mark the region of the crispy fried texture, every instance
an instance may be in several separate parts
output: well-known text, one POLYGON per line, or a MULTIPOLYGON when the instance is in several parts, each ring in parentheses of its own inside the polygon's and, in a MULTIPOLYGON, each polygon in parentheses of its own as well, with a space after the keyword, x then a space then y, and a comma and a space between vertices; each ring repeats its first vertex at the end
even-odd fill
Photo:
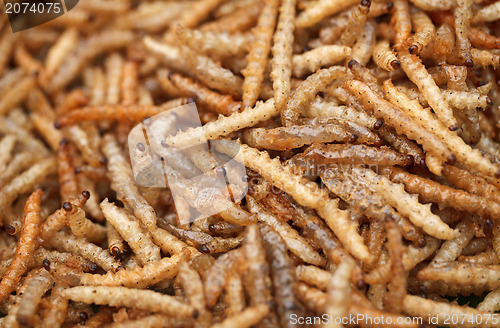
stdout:
POLYGON ((315 143, 304 151, 303 156, 307 158, 314 159, 316 163, 333 164, 359 164, 382 165, 397 165, 404 166, 413 164, 413 158, 409 157, 405 157, 387 147, 382 146, 381 148, 371 147, 363 145, 333 144, 329 144, 315 143))
POLYGON ((143 290, 121 287, 106 287, 108 286, 92 287, 83 286, 81 287, 74 287, 63 291, 63 295, 69 299, 87 303, 104 304, 112 306, 125 306, 129 307, 134 306, 146 310, 168 314, 174 314, 185 317, 191 316, 195 316, 195 310, 190 306, 184 303, 177 301, 174 297, 147 290, 143 290))
POLYGON ((25 214, 23 218, 23 224, 21 233, 14 257, 0 283, 0 300, 5 301, 13 290, 15 290, 17 284, 21 279, 21 278, 27 271, 31 256, 33 255, 38 244, 38 228, 42 220, 40 215, 41 207, 41 200, 43 193, 42 189, 38 189, 30 195, 25 206, 25 214))
POLYGON ((304 11, 299 14, 297 18, 296 23, 297 28, 304 28, 312 26, 320 21, 326 17, 333 15, 349 7, 358 3, 358 1, 351 0, 347 1, 337 1, 321 0, 314 3, 310 3, 304 11))
MULTIPOLYGON (((257 225, 249 225, 246 229, 244 248, 246 263, 247 267, 243 274, 243 283, 249 297, 249 306, 257 306, 261 304, 265 305, 269 308, 274 308, 274 302, 272 298, 271 289, 272 284, 271 281, 269 265, 266 260, 266 255, 260 231, 257 225)), ((276 314, 272 313, 263 319, 261 323, 264 326, 276 324, 277 319, 276 314)))
POLYGON ((422 63, 419 58, 406 52, 402 52, 397 54, 402 68, 408 76, 411 81, 416 84, 439 118, 444 125, 453 131, 458 128, 456 120, 453 116, 451 110, 443 98, 440 91, 422 63))
POLYGON ((393 219, 400 227, 405 238, 412 241, 417 244, 421 244, 424 238, 420 231, 416 228, 403 216, 390 206, 386 204, 384 199, 380 194, 376 193, 374 189, 365 183, 361 177, 356 175, 350 174, 350 170, 342 170, 328 169, 321 173, 321 179, 330 190, 359 211, 368 217, 376 219, 382 222, 388 217, 393 219))
POLYGON ((441 281, 455 285, 482 286, 490 290, 498 288, 500 284, 498 281, 498 274, 499 265, 483 265, 471 263, 449 262, 443 262, 425 268, 418 273, 417 278, 420 280, 430 280, 441 281))
MULTIPOLYGON (((464 307, 450 303, 439 302, 411 295, 407 295, 404 300, 404 312, 409 315, 424 316, 435 316, 437 313, 451 315, 465 315, 466 317, 477 316, 482 318, 481 322, 484 322, 491 314, 479 311, 467 306, 464 307)), ((478 322, 470 323, 464 322, 463 327, 488 327, 489 324, 482 323, 484 324, 479 323, 480 318, 478 322)), ((438 324, 443 324, 444 320, 439 318, 438 324)))
POLYGON ((394 25, 395 33, 395 47, 397 51, 410 36, 412 28, 411 23, 410 9, 408 0, 394 0, 394 13, 391 20, 391 24, 394 25))
POLYGON ((210 122, 201 127, 191 128, 185 131, 166 138, 165 143, 172 146, 176 146, 180 147, 184 145, 189 145, 194 141, 199 143, 200 138, 204 137, 209 140, 216 139, 246 127, 250 127, 269 119, 279 114, 279 111, 276 110, 274 106, 274 100, 270 99, 264 103, 260 102, 252 109, 246 109, 239 113, 235 113, 228 117, 219 117, 216 121, 210 122))
POLYGON ((361 31, 366 21, 368 15, 370 11, 371 1, 367 0, 360 2, 350 13, 348 20, 346 29, 341 36, 340 41, 341 44, 350 47, 352 47, 356 41, 357 36, 361 31))
POLYGON ((325 263, 324 259, 319 255, 307 241, 289 226, 278 219, 259 204, 252 198, 248 196, 247 201, 249 202, 250 210, 253 213, 257 216, 258 220, 265 223, 275 230, 282 238, 290 251, 303 260, 308 263, 320 266, 325 263))
POLYGON ((304 178, 293 173, 289 167, 284 167, 277 159, 271 160, 267 153, 262 152, 244 145, 239 145, 234 142, 220 142, 217 147, 222 151, 235 154, 238 148, 240 149, 235 158, 240 160, 247 166, 256 171, 275 185, 289 194, 303 206, 308 206, 318 211, 320 216, 324 218, 337 236, 343 243, 346 248, 356 257, 368 263, 374 261, 356 230, 356 223, 349 221, 347 212, 339 209, 336 201, 330 199, 326 191, 319 189, 315 184, 308 182, 304 178))
POLYGON ((142 265, 148 262, 157 262, 160 258, 160 248, 154 244, 149 236, 145 234, 137 220, 129 215, 125 210, 119 208, 106 199, 101 203, 101 207, 106 218, 121 235, 137 256, 138 262, 142 265))
POLYGON ((51 81, 50 87, 47 88, 49 92, 56 92, 62 89, 75 78, 77 74, 81 71, 88 62, 105 51, 122 47, 134 39, 133 33, 116 30, 109 30, 92 36, 83 41, 81 41, 73 51, 73 55, 66 57, 66 58, 54 75, 51 81))
POLYGON ((409 138, 415 140, 424 147, 424 149, 444 161, 453 160, 450 152, 444 144, 429 132, 411 120, 400 111, 389 103, 376 94, 364 83, 356 80, 346 81, 346 88, 369 108, 374 113, 375 117, 382 118, 386 124, 391 125, 398 133, 406 135, 409 138))
MULTIPOLYGON (((11 33, 25 17, 10 17, 0 9, 0 224, 0 313, 0 327, 65 327, 292 327, 326 318, 363 317, 361 326, 420 328, 419 319, 425 325, 479 327, 495 326, 492 313, 499 310, 500 220, 500 140, 500 90, 496 68, 500 67, 499 4, 481 0, 396 0, 392 1, 346 0, 249 0, 149 1, 95 0, 82 3, 57 19, 19 33, 11 33), (151 117, 173 110, 178 114, 171 134, 161 129, 145 134, 151 117), (196 103, 200 125, 191 126, 178 109, 196 103), (476 310, 460 302, 470 295, 486 296, 476 310), (142 186, 148 180, 152 162, 158 164, 155 179, 162 187, 142 186), (143 139, 127 146, 129 132, 144 134, 143 139), (138 159, 142 174, 134 176, 138 159)), ((334 319, 323 326, 341 327, 334 319)))
POLYGON ((292 46, 294 38, 293 34, 295 26, 295 12, 296 0, 283 0, 279 9, 279 13, 276 31, 273 37, 273 44, 271 51, 273 56, 271 62, 271 71, 270 76, 273 83, 273 87, 275 102, 275 107, 282 112, 290 95, 291 87, 292 61, 293 48, 292 46))
POLYGON ((403 246, 399 230, 393 220, 387 220, 385 225, 387 234, 387 242, 386 246, 389 252, 389 256, 391 260, 391 266, 392 278, 388 284, 388 291, 384 298, 384 307, 388 312, 395 313, 401 313, 403 303, 406 293, 406 275, 404 265, 402 260, 403 250, 403 246))
POLYGON ((288 126, 297 124, 299 119, 309 102, 311 102, 319 91, 323 90, 328 84, 345 72, 345 68, 338 66, 333 66, 329 68, 322 69, 311 75, 304 81, 299 86, 294 92, 286 106, 281 113, 281 118, 284 125, 288 126))
POLYGON ((276 295, 276 305, 281 327, 293 327, 289 319, 291 314, 296 314, 300 316, 305 311, 302 304, 297 299, 294 292, 296 279, 293 269, 292 263, 288 255, 285 243, 278 233, 268 226, 262 225, 260 229, 263 238, 267 256, 270 260, 270 264, 271 276, 276 295))
POLYGON ((403 183, 407 191, 415 194, 419 194, 422 201, 439 203, 442 206, 449 206, 472 213, 475 213, 495 219, 498 219, 500 214, 500 205, 497 203, 483 197, 473 195, 461 190, 442 185, 437 182, 414 175, 413 175, 395 167, 391 168, 384 168, 381 172, 388 175, 394 183, 403 183))
POLYGON ((353 168, 354 174, 359 174, 372 184, 376 191, 383 194, 387 202, 396 208, 402 214, 408 216, 411 222, 422 229, 430 235, 442 239, 452 239, 456 237, 457 233, 446 224, 437 216, 431 213, 429 204, 423 205, 418 202, 418 198, 413 194, 409 194, 405 192, 402 184, 391 182, 387 177, 377 174, 371 170, 362 168, 358 166, 353 168))
POLYGON ((354 142, 358 139, 356 134, 352 133, 340 125, 333 124, 321 125, 295 125, 287 127, 280 127, 272 129, 255 128, 245 131, 243 135, 243 141, 250 146, 259 149, 283 150, 297 148, 316 142, 354 142))
POLYGON ((111 182, 111 186, 117 193, 117 197, 132 208, 135 216, 144 224, 147 229, 154 229, 156 226, 156 217, 154 209, 147 202, 139 192, 133 178, 131 167, 122 153, 120 148, 116 140, 112 135, 108 134, 103 139, 103 151, 108 160, 109 175, 111 182))
POLYGON ((236 273, 242 272, 244 267, 242 254, 242 250, 236 249, 224 254, 217 259, 214 264, 206 273, 204 277, 205 287, 205 292, 206 304, 209 309, 214 307, 218 297, 222 291, 228 276, 233 271, 236 273))
POLYGON ((423 48, 433 40, 435 36, 435 28, 431 20, 425 12, 417 9, 411 11, 412 26, 416 33, 408 39, 406 41, 404 45, 405 49, 407 47, 408 51, 412 54, 417 54, 421 52, 423 48))
POLYGON ((278 0, 269 0, 265 2, 258 19, 257 25, 252 29, 253 39, 250 45, 250 50, 246 58, 247 64, 242 73, 245 78, 242 88, 243 90, 243 106, 253 107, 258 98, 262 88, 262 83, 264 79, 264 73, 268 60, 268 56, 270 52, 273 33, 275 27, 279 4, 278 0))
MULTIPOLYGON (((171 107, 165 106, 155 106, 133 105, 117 105, 93 106, 85 107, 72 111, 58 120, 56 124, 57 127, 61 128, 65 126, 72 125, 84 121, 116 120, 117 121, 139 121, 145 118, 151 117, 161 113, 171 108, 179 105, 178 103, 171 107)), ((185 103, 189 103, 187 99, 184 99, 185 103)))
MULTIPOLYGON (((205 106, 216 113, 228 116, 235 112, 239 112, 242 106, 240 102, 236 101, 229 95, 223 95, 209 89, 203 85, 191 79, 180 74, 169 72, 171 71, 161 70, 157 74, 160 84, 163 86, 166 80, 174 86, 179 93, 195 98, 193 99, 201 105, 205 106)), ((180 106, 191 101, 187 100, 185 102, 176 104, 170 108, 180 106)), ((167 105, 165 110, 169 108, 167 105)))
POLYGON ((389 42, 385 40, 382 40, 377 43, 373 50, 372 58, 377 65, 382 68, 388 71, 392 71, 400 67, 400 64, 394 52, 390 49, 389 42))
POLYGON ((137 266, 132 269, 122 270, 116 272, 108 271, 105 275, 86 273, 81 274, 79 283, 84 286, 121 286, 137 288, 143 288, 153 283, 164 281, 173 278, 177 273, 179 263, 185 260, 191 256, 189 251, 187 250, 174 255, 171 257, 164 257, 158 262, 146 264, 144 267, 137 266))
POLYGON ((390 81, 385 81, 384 87, 387 97, 407 114, 411 117, 419 120, 423 126, 427 127, 430 130, 444 142, 453 153, 459 161, 471 166, 488 175, 492 176, 496 175, 498 168, 487 159, 481 155, 479 151, 473 149, 457 136, 447 129, 428 111, 423 109, 415 100, 411 101, 402 93, 395 89, 390 81))

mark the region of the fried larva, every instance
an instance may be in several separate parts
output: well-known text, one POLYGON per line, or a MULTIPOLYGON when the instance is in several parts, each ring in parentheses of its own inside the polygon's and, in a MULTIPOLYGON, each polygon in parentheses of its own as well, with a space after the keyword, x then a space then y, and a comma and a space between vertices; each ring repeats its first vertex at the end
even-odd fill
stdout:
POLYGON ((2 149, 2 151, 0 154, 0 168, 4 171, 8 163, 9 158, 11 158, 11 154, 17 140, 16 136, 11 134, 6 134, 0 141, 0 149, 2 149))
POLYGON ((483 252, 474 255, 466 256, 460 255, 458 258, 459 261, 478 264, 483 265, 496 265, 500 264, 500 260, 497 256, 493 249, 494 248, 489 248, 483 252))
POLYGON ((287 127, 280 127, 272 129, 255 128, 247 130, 243 135, 243 141, 252 147, 260 149, 286 150, 287 149, 299 148, 305 145, 315 142, 354 142, 358 139, 356 134, 352 133, 343 127, 335 124, 321 125, 295 125, 287 127))
POLYGON ((57 282, 51 291, 51 295, 47 298, 43 299, 42 307, 43 306, 48 303, 50 305, 41 311, 41 319, 42 323, 41 327, 44 328, 56 327, 61 326, 64 321, 67 314, 68 304, 68 300, 61 295, 61 293, 67 286, 65 283, 57 282))
POLYGON ((410 80, 416 84, 424 96, 436 113, 441 122, 452 131, 458 129, 456 119, 454 118, 451 110, 443 98, 440 91, 424 66, 417 57, 408 53, 402 52, 397 54, 402 68, 408 76, 410 80))
POLYGON ((0 101, 0 114, 4 114, 11 110, 15 107, 19 105, 27 98, 29 93, 31 89, 35 87, 36 81, 32 76, 26 76, 15 84, 14 86, 7 91, 0 101))
POLYGON ((216 21, 207 22, 200 27, 200 31, 211 31, 233 33, 233 32, 244 31, 253 26, 258 19, 261 8, 261 3, 252 2, 242 7, 233 12, 222 17, 216 21))
POLYGON ((178 26, 176 31, 179 38, 187 45, 194 50, 199 51, 211 57, 220 58, 243 55, 242 54, 246 53, 248 47, 248 43, 253 40, 248 35, 235 33, 231 34, 225 33, 221 33, 210 31, 203 31, 195 30, 178 26))
POLYGON ((106 232, 105 228, 101 225, 94 223, 87 218, 85 212, 81 207, 77 207, 75 212, 69 215, 68 220, 68 224, 73 234, 78 237, 84 237, 89 241, 98 244, 103 242, 106 238, 106 232))
MULTIPOLYGON (((247 267, 242 276, 245 289, 249 298, 249 306, 258 306, 259 304, 263 304, 270 308, 274 308, 274 303, 271 292, 271 282, 269 265, 266 260, 266 255, 261 235, 258 226, 254 224, 246 228, 245 240, 243 249, 247 267)), ((262 324, 267 325, 271 325, 277 321, 275 313, 272 313, 262 319, 262 324)))
POLYGON ((253 307, 249 307, 239 313, 227 318, 220 323, 210 326, 213 328, 229 328, 236 327, 247 328, 260 322, 264 317, 268 315, 270 309, 264 304, 260 304, 253 307))
POLYGON ((17 153, 11 160, 8 166, 4 169, 0 175, 0 185, 4 186, 22 172, 27 169, 40 159, 37 155, 30 151, 22 151, 24 152, 17 153))
POLYGON ((119 208, 106 199, 101 203, 101 207, 106 218, 120 234, 131 248, 137 257, 139 264, 143 265, 148 262, 157 262, 160 258, 160 248, 153 243, 151 239, 142 229, 137 221, 133 218, 123 209, 119 208))
POLYGON ((362 1, 355 7, 350 12, 346 28, 340 39, 340 44, 350 47, 352 47, 356 41, 358 35, 364 26, 368 15, 370 11, 371 2, 370 0, 362 1))
POLYGON ((491 22, 499 19, 500 17, 500 6, 497 2, 492 4, 484 7, 478 10, 472 18, 471 23, 487 22, 491 22))
POLYGON ((453 50, 455 46, 455 41, 454 32, 451 26, 445 23, 437 28, 436 33, 436 38, 434 41, 434 49, 437 53, 439 57, 439 62, 445 62, 447 57, 453 50))
POLYGON ((62 208, 57 210, 53 213, 45 220, 41 226, 40 233, 39 237, 42 242, 46 242, 58 231, 65 225, 66 225, 69 215, 75 212, 77 207, 82 207, 86 203, 90 196, 90 195, 86 190, 76 197, 66 202, 63 203, 62 208))
POLYGON ((403 183, 408 192, 420 195, 421 199, 425 202, 435 202, 441 204, 441 206, 448 206, 473 213, 475 213, 496 219, 500 217, 500 205, 488 199, 479 196, 473 195, 461 190, 442 185, 437 182, 404 172, 397 168, 386 168, 381 171, 389 175, 392 181, 396 183, 403 183))
POLYGON ((213 308, 219 295, 222 291, 228 277, 233 272, 240 273, 244 270, 242 249, 235 249, 237 250, 232 250, 222 255, 216 260, 214 264, 206 273, 204 277, 205 287, 205 293, 206 303, 209 308, 213 308))
POLYGON ((321 190, 313 182, 308 182, 302 177, 294 174, 288 166, 283 167, 281 163, 277 159, 271 160, 267 153, 262 152, 244 145, 238 145, 237 143, 228 141, 220 141, 216 147, 225 152, 236 154, 236 159, 241 161, 247 166, 251 168, 273 183, 274 185, 288 193, 303 206, 308 206, 317 210, 344 245, 354 256, 369 263, 373 260, 357 231, 356 223, 348 220, 348 216, 347 212, 340 210, 336 201, 329 198, 325 190, 321 190))
MULTIPOLYGON (((344 257, 351 257, 342 247, 339 240, 335 237, 333 233, 319 217, 295 203, 289 195, 283 194, 278 194, 270 193, 268 197, 264 199, 266 203, 275 213, 292 220, 295 225, 303 229, 305 237, 312 243, 318 245, 324 252, 329 259, 335 263, 339 263, 344 257)), ((355 272, 353 275, 354 282, 358 283, 360 278, 360 268, 355 268, 355 272)))
POLYGON ((294 76, 301 77, 315 71, 320 68, 335 65, 340 63, 351 56, 351 49, 349 46, 329 45, 324 45, 298 55, 294 55, 292 59, 293 67, 292 72, 294 76))
POLYGON ((456 260, 459 256, 467 244, 471 241, 474 236, 474 233, 472 229, 470 229, 469 220, 465 219, 454 228, 459 231, 459 236, 452 240, 448 240, 443 243, 438 251, 432 260, 432 263, 436 263, 452 261, 456 260))
POLYGON ((363 65, 367 65, 372 55, 376 42, 376 34, 375 25, 372 20, 368 20, 365 24, 352 49, 351 58, 356 61, 363 65))
POLYGON ((384 307, 388 312, 397 313, 401 313, 403 303, 406 293, 407 280, 403 261, 402 260, 404 250, 401 238, 401 234, 395 222, 391 219, 385 221, 385 225, 387 234, 387 240, 386 247, 388 250, 391 261, 391 266, 392 278, 389 282, 387 287, 388 291, 384 297, 384 307))
POLYGON ((463 285, 470 286, 483 286, 489 290, 496 289, 499 287, 498 273, 499 265, 483 265, 471 263, 459 262, 443 262, 441 263, 432 265, 420 270, 417 276, 418 280, 426 280, 443 281, 443 282, 459 286, 463 285))
POLYGON ((458 51, 458 57, 460 61, 464 63, 464 65, 468 67, 473 67, 474 63, 471 57, 471 45, 468 37, 470 25, 470 20, 472 16, 472 0, 458 0, 456 6, 453 11, 454 13, 455 25, 456 47, 458 51))
POLYGON ((57 70, 64 60, 64 59, 78 43, 79 33, 77 29, 68 29, 60 35, 56 43, 49 49, 45 62, 45 70, 48 76, 52 76, 57 70))
POLYGON ((383 194, 388 203, 395 207, 400 213, 408 217, 412 223, 421 228, 430 235, 442 239, 452 239, 457 236, 457 232, 441 221, 439 217, 431 213, 429 204, 425 205, 420 204, 416 196, 405 192, 402 184, 392 183, 387 177, 377 174, 371 170, 362 168, 358 166, 352 169, 354 173, 359 174, 369 181, 372 181, 372 185, 379 193, 383 194))
POLYGON ((21 194, 31 189, 40 182, 48 175, 55 172, 55 161, 53 156, 35 164, 5 185, 0 192, 0 203, 1 209, 11 205, 12 202, 21 194))
POLYGON ((271 71, 270 75, 273 85, 274 97, 275 101, 274 105, 278 110, 282 111, 290 94, 291 88, 292 61, 293 49, 292 45, 294 38, 293 34, 295 26, 295 12, 296 0, 284 0, 280 6, 276 32, 273 37, 273 44, 271 51, 273 56, 271 62, 271 71))
POLYGON ((278 233, 268 226, 262 225, 260 228, 263 238, 267 256, 271 258, 270 265, 272 281, 277 295, 276 305, 281 327, 293 327, 289 319, 291 314, 295 314, 300 315, 304 313, 304 309, 302 305, 296 297, 294 291, 296 279, 293 271, 293 267, 290 259, 288 255, 285 243, 281 238, 278 233))
POLYGON ((250 49, 246 58, 247 64, 242 73, 245 78, 242 88, 243 90, 243 106, 253 107, 261 92, 265 69, 268 62, 268 56, 271 49, 271 44, 273 36, 273 31, 276 25, 276 21, 279 5, 279 1, 275 0, 269 0, 265 2, 258 19, 257 25, 252 31, 253 39, 250 45, 250 49))
MULTIPOLYGON (((409 246, 403 256, 403 262, 404 266, 407 271, 412 269, 418 264, 427 259, 431 255, 438 249, 440 245, 440 241, 434 238, 426 237, 425 247, 419 247, 409 246)), ((376 284, 387 282, 391 279, 391 265, 389 260, 388 262, 381 264, 374 269, 370 273, 365 274, 364 278, 365 282, 371 285, 376 284)))
POLYGON ((201 127, 193 128, 169 137, 165 138, 165 144, 179 147, 191 144, 194 142, 199 142, 203 136, 207 139, 212 140, 229 134, 245 127, 250 127, 269 119, 279 114, 274 105, 274 101, 272 98, 264 103, 258 102, 253 109, 246 109, 239 113, 234 113, 228 117, 219 117, 216 121, 210 122, 201 127))
POLYGON ((384 122, 396 129, 399 133, 404 134, 409 138, 415 140, 424 147, 424 149, 444 161, 453 160, 453 156, 447 147, 438 139, 422 127, 417 124, 389 103, 376 94, 365 84, 359 81, 352 80, 345 83, 347 88, 361 101, 368 106, 368 108, 374 112, 375 117, 384 119, 384 122))
POLYGON ((377 132, 386 140, 386 142, 403 155, 408 156, 408 155, 412 156, 416 165, 424 165, 425 156, 422 150, 418 145, 418 144, 403 135, 398 135, 394 129, 384 124, 377 132))
POLYGON ((326 17, 331 16, 345 9, 358 3, 358 0, 338 1, 321 0, 314 3, 310 3, 305 10, 298 15, 296 20, 296 24, 297 28, 306 28, 315 25, 326 17))
POLYGON ((335 79, 339 77, 346 72, 345 67, 335 66, 322 69, 307 77, 294 92, 292 96, 281 113, 282 122, 285 126, 296 125, 301 115, 305 110, 308 103, 312 101, 318 92, 322 90, 335 79))
MULTIPOLYGON (((478 317, 482 317, 482 320, 479 319, 471 323, 466 320, 462 323, 458 324, 446 323, 452 327, 468 327, 472 328, 481 327, 489 327, 492 323, 485 323, 490 314, 482 312, 467 306, 461 306, 450 303, 446 303, 438 302, 411 295, 407 295, 404 300, 403 307, 404 312, 409 315, 427 317, 434 316, 438 314, 444 314, 455 315, 461 317, 465 316, 466 317, 474 316, 474 318, 478 317)), ((443 319, 438 319, 438 324, 443 326, 443 319)))
MULTIPOLYGON (((350 280, 354 265, 353 260, 342 262, 335 270, 329 282, 327 293, 327 297, 324 308, 325 313, 334 317, 343 317, 347 315, 348 311, 347 306, 350 302, 350 280)), ((341 325, 337 326, 341 328, 341 325)))
POLYGON ((391 22, 394 26, 395 32, 395 47, 397 51, 402 47, 403 43, 410 37, 412 28, 411 23, 410 8, 408 0, 394 0, 394 13, 392 17, 391 22))
POLYGON ((344 200, 356 209, 368 217, 382 221, 389 217, 395 220, 401 228, 403 235, 406 239, 410 240, 418 245, 424 241, 424 238, 420 231, 411 224, 406 218, 402 216, 394 209, 390 206, 384 203, 384 199, 381 195, 377 194, 373 188, 364 183, 363 178, 349 173, 349 170, 335 170, 329 169, 321 173, 321 177, 323 182, 331 191, 344 200))
POLYGON ((25 206, 25 214, 23 220, 23 224, 21 233, 15 255, 6 272, 3 278, 0 282, 0 300, 6 300, 11 292, 15 289, 17 284, 28 268, 27 267, 28 259, 33 255, 38 243, 38 227, 41 222, 40 209, 43 192, 40 188, 31 194, 25 206))
POLYGON ((121 287, 109 287, 105 286, 97 287, 89 287, 84 286, 80 287, 74 287, 63 291, 62 294, 66 297, 72 300, 89 303, 102 304, 113 306, 125 306, 130 307, 134 306, 143 309, 154 312, 159 312, 184 317, 196 317, 198 314, 192 307, 184 303, 177 301, 174 297, 157 293, 153 291, 136 289, 121 287))
POLYGON ((231 273, 227 279, 225 287, 224 301, 227 305, 225 312, 226 316, 230 317, 238 313, 242 312, 245 307, 246 302, 244 293, 242 280, 240 276, 236 273, 231 273))
POLYGON ((181 102, 188 103, 190 99, 183 98, 183 101, 167 106, 155 106, 133 105, 123 105, 101 106, 93 106, 85 107, 72 111, 58 120, 56 124, 58 128, 62 128, 62 127, 75 124, 79 122, 86 121, 114 120, 121 121, 139 121, 145 118, 151 117, 161 113, 171 108, 183 104, 181 102))
POLYGON ((103 151, 108 160, 109 173, 112 187, 117 193, 119 199, 120 198, 133 209, 134 215, 141 220, 141 221, 148 230, 153 230, 156 226, 156 217, 154 209, 146 201, 140 194, 134 181, 131 167, 122 153, 120 148, 115 138, 112 135, 108 134, 103 138, 103 151))
POLYGON ((484 173, 491 176, 496 176, 499 171, 497 167, 484 157, 482 156, 480 152, 473 149, 457 136, 450 131, 447 131, 446 127, 442 124, 428 111, 423 109, 415 100, 411 101, 403 94, 399 92, 395 89, 390 81, 386 81, 384 84, 384 88, 387 95, 391 102, 398 104, 399 102, 399 107, 409 116, 419 120, 423 126, 425 126, 429 129, 445 143, 453 153, 459 161, 471 166, 484 173), (404 102, 405 106, 401 106, 404 102))
POLYGON ((421 52, 424 47, 432 41, 435 36, 435 28, 431 20, 424 11, 412 8, 411 15, 412 22, 412 26, 416 33, 408 39, 404 45, 408 47, 408 51, 412 54, 417 54, 421 52))
POLYGON ((321 266, 325 261, 298 233, 289 226, 278 219, 266 210, 251 197, 247 197, 248 203, 249 201, 250 211, 256 215, 260 222, 264 222, 280 234, 288 248, 293 253, 308 263, 321 266))
POLYGON ((189 303, 198 313, 197 321, 199 326, 206 326, 210 324, 211 320, 211 313, 206 310, 205 303, 205 299, 203 285, 201 278, 198 272, 193 269, 186 263, 182 263, 180 266, 179 275, 183 288, 189 303))
MULTIPOLYGON (((176 90, 188 96, 196 97, 195 100, 202 105, 217 113, 228 116, 235 112, 239 112, 242 106, 240 102, 236 101, 229 95, 222 95, 207 88, 201 84, 179 74, 178 74, 163 70, 157 73, 158 78, 161 85, 164 86, 166 79, 176 88, 176 90)), ((187 98, 184 103, 172 104, 172 107, 167 107, 165 109, 177 107, 189 102, 191 102, 187 98)))
POLYGON ((477 310, 487 312, 495 312, 499 310, 500 308, 500 289, 496 289, 485 296, 484 300, 477 306, 477 310))
POLYGON ((359 164, 382 165, 397 165, 404 166, 413 164, 413 158, 409 157, 405 157, 387 147, 382 146, 381 148, 371 147, 363 145, 333 144, 326 144, 318 143, 322 141, 317 139, 316 143, 306 149, 303 154, 304 157, 314 159, 316 163, 333 164, 359 164))
POLYGON ((243 81, 240 76, 234 74, 228 69, 221 66, 211 58, 192 51, 185 46, 181 46, 179 50, 180 55, 183 56, 182 60, 185 64, 186 68, 185 69, 190 72, 194 72, 197 79, 204 83, 209 87, 218 91, 229 94, 236 97, 240 97, 242 92, 242 87, 243 81))
POLYGON ((320 97, 316 97, 316 99, 307 110, 305 114, 306 116, 314 118, 327 119, 332 118, 334 119, 350 121, 365 127, 371 130, 378 130, 383 124, 383 120, 374 118, 363 111, 359 111, 353 107, 337 106, 324 100, 320 97))
POLYGON ((55 92, 60 90, 73 80, 77 74, 81 71, 86 63, 103 52, 110 49, 122 47, 134 39, 134 35, 130 32, 124 32, 115 30, 111 30, 93 36, 83 41, 76 47, 74 56, 68 56, 60 66, 56 73, 53 76, 49 90, 51 92, 55 92))
POLYGON ((82 238, 78 238, 73 235, 68 234, 62 231, 56 233, 52 239, 47 243, 52 247, 65 252, 75 253, 97 264, 101 267, 108 271, 111 270, 116 270, 121 264, 113 258, 109 253, 98 246, 89 242, 82 238))
POLYGON ((46 291, 52 288, 54 281, 53 277, 44 269, 40 269, 36 275, 31 279, 20 301, 16 316, 18 322, 22 325, 34 322, 32 320, 35 315, 37 307, 46 291))
POLYGON ((388 71, 392 71, 400 67, 400 64, 395 54, 390 48, 389 42, 385 40, 379 42, 374 46, 372 57, 375 63, 380 67, 388 71))
POLYGON ((109 271, 103 275, 98 274, 84 273, 80 275, 80 284, 84 286, 121 286, 137 288, 144 288, 149 285, 167 280, 172 278, 177 274, 178 266, 179 264, 193 256, 190 251, 186 249, 186 250, 174 255, 170 257, 163 257, 160 261, 146 264, 144 267, 137 266, 132 269, 128 270, 109 271))

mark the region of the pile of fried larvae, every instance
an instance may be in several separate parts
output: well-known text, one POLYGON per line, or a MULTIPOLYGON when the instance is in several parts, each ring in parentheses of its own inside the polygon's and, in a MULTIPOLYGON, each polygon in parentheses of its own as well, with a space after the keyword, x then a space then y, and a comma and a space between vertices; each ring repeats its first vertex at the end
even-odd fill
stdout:
MULTIPOLYGON (((35 28, 13 34, 3 10, 0 16, 0 280, 0 324, 5 327, 212 327, 217 328, 322 326, 342 328, 344 320, 317 320, 323 318, 365 317, 354 324, 361 327, 499 327, 500 293, 500 83, 500 3, 487 0, 261 0, 136 1, 132 0, 81 0, 75 8, 63 16, 35 28), (221 190, 212 204, 199 204, 188 179, 180 178, 166 188, 140 186, 132 171, 130 156, 147 148, 142 144, 128 146, 128 132, 143 120, 195 101, 203 125, 182 131, 161 141, 166 147, 188 145, 201 138, 217 141, 217 149, 246 166, 247 195, 240 202, 227 201, 221 190), (190 222, 180 220, 178 213, 194 209, 217 214, 190 222), (181 190, 181 201, 176 210, 171 189, 181 190)), ((200 174, 218 165, 201 151, 178 156, 177 162, 184 170, 200 174)))

